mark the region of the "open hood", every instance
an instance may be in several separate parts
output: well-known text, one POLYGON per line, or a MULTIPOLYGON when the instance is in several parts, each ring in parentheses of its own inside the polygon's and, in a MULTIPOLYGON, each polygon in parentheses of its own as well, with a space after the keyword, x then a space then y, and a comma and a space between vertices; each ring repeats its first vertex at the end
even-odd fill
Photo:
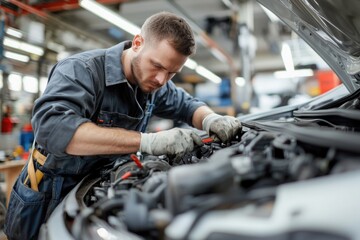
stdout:
POLYGON ((350 92, 356 91, 360 86, 360 1, 356 0, 295 0, 258 0, 258 2, 275 14, 291 28, 317 52, 338 76, 350 92))

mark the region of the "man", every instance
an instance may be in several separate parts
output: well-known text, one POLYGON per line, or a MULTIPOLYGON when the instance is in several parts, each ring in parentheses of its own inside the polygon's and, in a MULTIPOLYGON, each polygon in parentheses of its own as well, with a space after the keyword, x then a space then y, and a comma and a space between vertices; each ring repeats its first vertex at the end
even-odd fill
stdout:
POLYGON ((193 33, 185 20, 171 13, 163 12, 154 15, 147 19, 141 29, 141 33, 135 36, 132 41, 124 42, 107 49, 95 50, 77 54, 57 63, 51 71, 47 87, 43 95, 35 102, 32 121, 35 135, 35 149, 27 167, 23 170, 14 187, 11 197, 6 222, 5 231, 9 239, 29 239, 36 238, 40 227, 64 196, 87 174, 105 165, 111 164, 115 156, 132 153, 139 151, 155 155, 169 155, 176 158, 202 144, 200 137, 193 130, 177 128, 157 133, 144 133, 149 117, 153 114, 159 116, 183 121, 199 129, 203 129, 226 143, 242 128, 240 122, 233 117, 217 115, 204 104, 173 84, 170 79, 181 70, 188 57, 195 52, 195 43, 193 33))

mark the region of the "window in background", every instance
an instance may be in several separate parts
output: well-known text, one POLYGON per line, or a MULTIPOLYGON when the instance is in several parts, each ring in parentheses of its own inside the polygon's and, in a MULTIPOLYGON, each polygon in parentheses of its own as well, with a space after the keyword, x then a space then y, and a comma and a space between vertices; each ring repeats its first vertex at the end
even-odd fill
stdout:
POLYGON ((39 87, 38 79, 36 77, 30 76, 24 76, 23 79, 24 91, 31 93, 37 93, 38 91, 38 85, 39 87))
POLYGON ((19 74, 15 73, 11 73, 8 78, 8 81, 9 89, 13 91, 21 91, 22 87, 22 76, 19 74))

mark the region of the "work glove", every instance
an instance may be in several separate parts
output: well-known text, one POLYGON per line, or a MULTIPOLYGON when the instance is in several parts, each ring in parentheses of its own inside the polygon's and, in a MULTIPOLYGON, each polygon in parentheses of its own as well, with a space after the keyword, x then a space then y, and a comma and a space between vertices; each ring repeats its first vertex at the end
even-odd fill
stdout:
POLYGON ((203 129, 207 132, 209 136, 213 136, 213 135, 224 143, 227 143, 231 141, 237 134, 241 129, 241 123, 237 118, 230 116, 223 116, 213 113, 211 113, 205 117, 202 123, 203 129))
POLYGON ((153 155, 166 155, 172 158, 176 161, 180 159, 184 154, 193 150, 196 145, 201 146, 203 145, 201 137, 194 132, 193 130, 189 129, 173 128, 173 129, 165 131, 154 133, 141 133, 140 151, 153 155))

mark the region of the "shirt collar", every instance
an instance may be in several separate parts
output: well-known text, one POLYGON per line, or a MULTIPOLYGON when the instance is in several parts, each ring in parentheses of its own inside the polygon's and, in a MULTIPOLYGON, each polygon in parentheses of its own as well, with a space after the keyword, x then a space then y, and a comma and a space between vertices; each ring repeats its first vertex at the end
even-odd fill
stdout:
POLYGON ((105 82, 106 86, 109 86, 121 83, 126 82, 128 81, 125 76, 124 74, 123 67, 121 60, 121 58, 123 51, 131 47, 131 41, 124 41, 107 49, 105 53, 105 82))

